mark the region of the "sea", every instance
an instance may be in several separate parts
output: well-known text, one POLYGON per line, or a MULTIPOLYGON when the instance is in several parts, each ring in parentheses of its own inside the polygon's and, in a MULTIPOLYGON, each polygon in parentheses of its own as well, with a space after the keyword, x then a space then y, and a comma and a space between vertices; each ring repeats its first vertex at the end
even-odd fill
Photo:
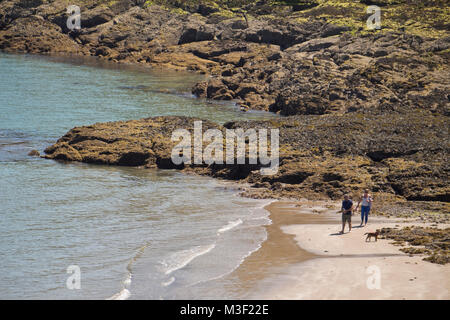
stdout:
POLYGON ((245 296, 245 290, 237 290, 240 286, 239 279, 227 278, 267 237, 265 226, 271 223, 265 208, 269 201, 240 197, 238 186, 233 183, 177 171, 69 163, 28 156, 31 150, 42 151, 73 127, 102 122, 135 119, 163 115, 178 115, 198 117, 220 123, 232 120, 270 119, 277 116, 266 112, 241 112, 234 102, 216 102, 196 98, 189 93, 192 85, 206 76, 184 72, 160 71, 143 67, 119 65, 86 58, 0 54, 0 299, 237 299, 245 296))

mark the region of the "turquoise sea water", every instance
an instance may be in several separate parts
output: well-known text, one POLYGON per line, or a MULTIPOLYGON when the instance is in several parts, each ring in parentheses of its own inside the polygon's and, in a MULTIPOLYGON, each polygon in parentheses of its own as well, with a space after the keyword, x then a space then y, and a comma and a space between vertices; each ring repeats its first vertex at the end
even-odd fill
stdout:
POLYGON ((133 168, 64 163, 26 156, 34 148, 41 152, 73 127, 98 122, 134 119, 159 115, 181 115, 194 116, 222 123, 230 120, 274 117, 266 113, 241 113, 233 103, 214 103, 193 98, 188 92, 199 76, 186 73, 157 72, 146 69, 101 64, 93 60, 65 59, 32 56, 0 54, 0 279, 1 299, 86 299, 127 298, 131 299, 214 298, 236 297, 219 283, 222 277, 236 268, 245 256, 257 249, 266 236, 263 225, 268 223, 267 212, 262 208, 266 202, 238 197, 236 187, 227 183, 170 170, 146 170, 133 168), (69 266, 79 266, 81 277, 81 289, 67 289, 66 280, 72 275, 66 271, 69 266))

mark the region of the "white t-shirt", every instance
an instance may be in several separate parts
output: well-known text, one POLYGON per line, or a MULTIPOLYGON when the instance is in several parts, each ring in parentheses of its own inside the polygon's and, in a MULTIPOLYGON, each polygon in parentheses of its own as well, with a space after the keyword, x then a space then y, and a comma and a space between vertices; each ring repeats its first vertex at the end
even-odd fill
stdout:
POLYGON ((368 195, 366 199, 363 194, 362 198, 362 202, 361 205, 364 206, 370 206, 371 204, 372 203, 368 200, 372 200, 372 198, 368 195))

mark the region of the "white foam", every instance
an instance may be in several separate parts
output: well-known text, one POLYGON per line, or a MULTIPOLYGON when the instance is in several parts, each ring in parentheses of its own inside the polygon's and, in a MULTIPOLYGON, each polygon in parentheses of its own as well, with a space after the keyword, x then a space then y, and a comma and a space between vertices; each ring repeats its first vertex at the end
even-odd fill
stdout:
POLYGON ((218 230, 218 233, 223 233, 230 230, 243 223, 244 222, 240 219, 239 219, 235 221, 229 221, 229 223, 225 226, 218 230))
POLYGON ((186 266, 193 260, 199 256, 203 255, 215 248, 215 244, 210 244, 212 245, 198 246, 189 249, 180 251, 173 254, 166 260, 162 262, 165 270, 164 273, 167 275, 186 266))
POLYGON ((105 300, 124 300, 128 299, 131 294, 129 290, 126 288, 129 287, 131 285, 132 279, 132 275, 129 271, 126 278, 123 282, 123 289, 119 292, 108 298, 105 300))
POLYGON ((168 281, 164 282, 163 282, 160 284, 164 287, 170 286, 175 280, 175 277, 171 277, 168 281))
POLYGON ((128 299, 131 294, 129 290, 128 289, 124 289, 118 293, 114 294, 114 295, 107 299, 105 300, 124 300, 128 299))
POLYGON ((224 273, 214 277, 198 281, 191 284, 188 286, 193 286, 210 281, 214 281, 215 280, 220 279, 230 274, 240 267, 240 266, 245 260, 248 257, 253 253, 257 251, 261 248, 263 242, 267 240, 267 234, 261 242, 255 249, 248 251, 234 267, 228 271, 224 273))
POLYGON ((132 277, 130 272, 127 277, 124 281, 123 283, 125 287, 126 286, 127 287, 131 285, 131 281, 132 277))

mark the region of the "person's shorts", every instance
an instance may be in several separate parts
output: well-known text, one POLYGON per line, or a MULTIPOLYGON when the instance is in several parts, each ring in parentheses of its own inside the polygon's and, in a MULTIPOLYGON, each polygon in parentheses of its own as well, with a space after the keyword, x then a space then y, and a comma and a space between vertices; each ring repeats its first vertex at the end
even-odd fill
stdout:
POLYGON ((352 217, 351 213, 347 213, 349 214, 342 214, 342 221, 344 224, 348 222, 351 223, 351 215, 352 217))

